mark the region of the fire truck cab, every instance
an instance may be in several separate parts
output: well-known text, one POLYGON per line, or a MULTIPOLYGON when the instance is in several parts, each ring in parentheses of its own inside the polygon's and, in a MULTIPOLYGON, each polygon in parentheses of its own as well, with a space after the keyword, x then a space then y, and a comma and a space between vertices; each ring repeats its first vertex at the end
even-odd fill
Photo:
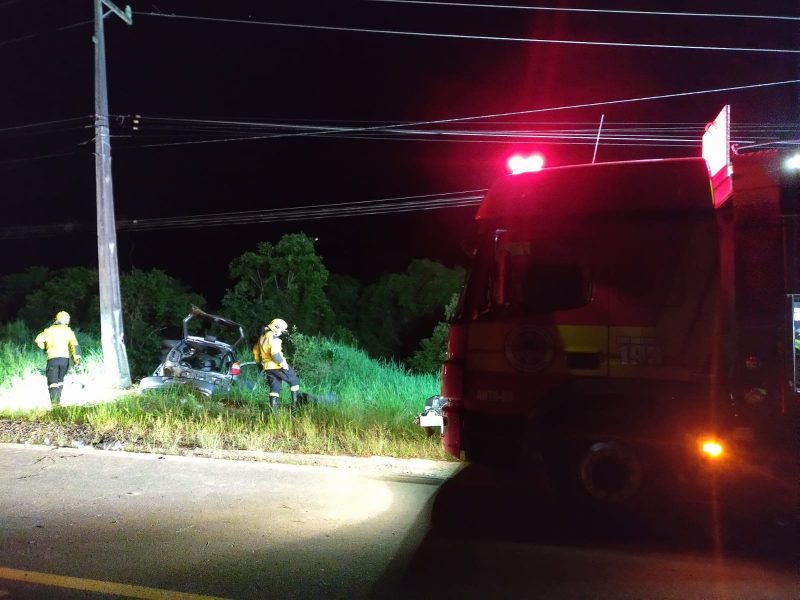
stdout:
POLYGON ((794 484, 781 477, 796 464, 794 430, 800 387, 800 276, 798 233, 798 172, 780 151, 771 150, 731 156, 721 176, 712 177, 706 158, 667 159, 568 166, 502 177, 489 191, 476 213, 476 234, 471 239, 471 264, 456 316, 451 323, 438 410, 422 415, 424 425, 440 424, 446 452, 471 461, 513 463, 542 458, 558 487, 595 503, 628 503, 648 492, 659 493, 721 481, 747 481, 751 475, 773 483, 789 502, 794 484))

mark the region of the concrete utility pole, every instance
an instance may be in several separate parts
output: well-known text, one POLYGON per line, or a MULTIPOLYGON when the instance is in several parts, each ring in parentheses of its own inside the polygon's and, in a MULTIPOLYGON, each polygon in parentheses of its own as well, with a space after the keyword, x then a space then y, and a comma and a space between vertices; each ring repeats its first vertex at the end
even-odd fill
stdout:
POLYGON ((94 0, 94 13, 95 31, 93 40, 95 47, 95 147, 97 220, 99 293, 101 325, 101 342, 106 372, 123 388, 131 387, 131 375, 124 340, 116 235, 111 166, 111 160, 103 18, 103 4, 129 25, 133 24, 131 9, 127 5, 124 12, 108 0, 94 0))

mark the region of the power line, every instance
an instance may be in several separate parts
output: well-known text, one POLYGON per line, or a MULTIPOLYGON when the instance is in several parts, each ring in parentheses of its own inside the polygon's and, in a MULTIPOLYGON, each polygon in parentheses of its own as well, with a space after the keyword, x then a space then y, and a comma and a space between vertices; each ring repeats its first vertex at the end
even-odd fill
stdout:
POLYGON ((76 156, 76 152, 74 150, 69 152, 48 154, 29 157, 25 157, 16 159, 0 160, 0 165, 4 165, 17 164, 21 163, 53 158, 68 157, 72 157, 76 156))
POLYGON ((744 145, 738 147, 739 150, 748 150, 757 148, 761 148, 774 145, 781 146, 800 146, 800 138, 789 140, 783 140, 771 142, 760 143, 756 144, 744 145))
POLYGON ((443 194, 436 196, 415 196, 344 203, 322 204, 301 207, 274 209, 258 211, 243 211, 189 216, 131 220, 118 222, 120 229, 139 231, 158 229, 194 228, 226 225, 335 218, 359 216, 371 216, 383 214, 479 205, 486 191, 485 189, 443 194))
POLYGON ((91 118, 90 114, 85 116, 77 117, 48 121, 27 124, 8 127, 0 128, 0 133, 11 131, 41 127, 84 120, 87 121, 91 118))
MULTIPOLYGON (((360 132, 400 130, 405 127, 429 125, 437 125, 470 121, 487 120, 508 117, 578 109, 593 108, 647 101, 686 97, 716 93, 757 89, 800 83, 800 79, 790 80, 692 91, 604 101, 577 104, 482 115, 394 124, 353 128, 349 129, 348 133, 360 132)), ((136 148, 159 147, 259 140, 316 136, 341 133, 342 128, 338 127, 318 131, 280 134, 255 135, 251 136, 230 138, 220 138, 156 144, 140 144, 136 148)))
POLYGON ((493 41, 592 46, 635 48, 666 49, 743 52, 790 54, 800 54, 800 50, 796 49, 734 47, 657 44, 591 41, 581 40, 559 40, 536 38, 523 38, 492 36, 484 36, 392 30, 303 24, 228 18, 207 17, 191 15, 186 15, 146 12, 136 11, 135 15, 188 20, 192 21, 213 22, 232 24, 241 24, 326 31, 339 31, 417 37, 431 37, 436 38, 493 41))
POLYGON ((737 14, 723 13, 673 12, 612 9, 599 9, 552 7, 528 6, 493 4, 464 3, 424 0, 364 0, 370 2, 457 7, 504 9, 512 9, 530 11, 566 12, 579 13, 604 14, 617 14, 647 16, 692 17, 709 17, 720 18, 777 20, 800 21, 800 17, 769 15, 737 14))
MULTIPOLYGON (((117 229, 131 232, 210 227, 276 222, 380 215, 385 214, 475 206, 479 204, 487 189, 400 197, 342 203, 322 204, 255 211, 237 211, 211 214, 187 215, 175 217, 117 220, 117 229)), ((57 224, 0 228, 0 239, 13 239, 48 236, 79 232, 91 229, 80 222, 57 224)))
MULTIPOLYGON (((381 131, 359 132, 342 128, 337 134, 326 134, 325 138, 402 142, 406 141, 472 143, 506 143, 510 142, 543 143, 594 143, 596 136, 596 126, 592 128, 531 130, 527 129, 479 130, 404 129, 385 132, 381 131)), ((639 128, 606 127, 603 138, 606 143, 619 142, 629 145, 665 146, 684 145, 696 146, 704 126, 699 124, 687 129, 639 128)), ((137 134, 151 140, 155 138, 206 135, 210 134, 229 135, 234 132, 246 133, 237 128, 223 129, 191 126, 187 124, 172 126, 155 125, 152 132, 145 124, 148 120, 142 116, 142 124, 137 134)), ((732 132, 735 143, 752 143, 757 140, 772 141, 778 139, 775 131, 770 131, 771 135, 753 134, 742 128, 740 133, 732 132)), ((246 134, 235 139, 246 140, 261 136, 254 134, 246 134)), ((794 134, 796 128, 788 130, 794 134)), ((132 145, 128 148, 142 147, 132 145)))
POLYGON ((39 32, 13 39, 0 42, 0 47, 35 38, 46 34, 63 31, 91 23, 92 23, 92 20, 85 20, 68 25, 56 28, 43 32, 39 32))
POLYGON ((26 226, 16 226, 0 228, 0 239, 25 239, 35 237, 48 237, 65 234, 80 232, 89 228, 85 224, 79 223, 63 223, 59 224, 38 225, 26 226))
MULTIPOLYGON (((150 138, 171 135, 201 135, 210 134, 229 135, 233 133, 249 134, 240 138, 246 139, 258 133, 278 129, 295 129, 313 133, 319 130, 331 131, 331 125, 308 123, 297 124, 264 122, 155 117, 137 115, 136 135, 150 138)), ((424 129, 410 128, 411 122, 389 122, 393 126, 401 126, 405 128, 389 131, 394 135, 385 139, 405 140, 411 135, 422 136, 478 137, 579 138, 589 136, 594 139, 597 127, 595 123, 563 123, 539 122, 536 129, 527 128, 528 123, 512 122, 513 128, 497 129, 498 125, 510 123, 467 123, 474 129, 424 129), (566 128, 562 125, 574 125, 566 128)), ((609 124, 605 128, 606 134, 632 140, 640 138, 652 141, 688 141, 685 137, 690 137, 692 141, 698 140, 706 123, 697 123, 682 126, 672 125, 667 127, 650 124, 646 127, 634 126, 624 123, 609 124)), ((751 126, 740 124, 732 127, 732 132, 742 136, 773 139, 778 132, 797 132, 797 126, 775 124, 751 126), (772 134, 767 136, 757 133, 754 127, 760 127, 772 134)), ((367 139, 376 139, 374 135, 383 131, 362 132, 350 125, 342 125, 335 128, 338 133, 327 136, 367 139)))
MULTIPOLYGON (((337 130, 348 131, 353 129, 352 123, 379 123, 381 127, 416 126, 416 121, 398 121, 355 119, 320 119, 314 120, 303 118, 295 120, 285 119, 263 121, 179 117, 138 115, 113 115, 114 119, 122 123, 127 120, 134 121, 141 131, 140 125, 155 123, 157 127, 173 126, 177 129, 184 127, 192 130, 194 125, 209 125, 208 129, 226 131, 230 129, 250 128, 255 130, 289 128, 293 129, 330 130, 334 125, 337 130)), ((489 126, 512 125, 518 128, 531 125, 541 127, 548 131, 586 131, 594 133, 597 127, 596 121, 500 121, 494 120, 489 123, 471 123, 476 126, 489 126), (564 125, 568 129, 556 129, 564 125)), ((620 131, 691 131, 693 136, 696 129, 705 127, 706 122, 642 122, 614 121, 615 128, 620 131)), ((794 130, 798 126, 793 122, 782 123, 762 122, 753 123, 745 122, 732 123, 732 129, 746 131, 759 129, 774 130, 779 129, 794 130)))

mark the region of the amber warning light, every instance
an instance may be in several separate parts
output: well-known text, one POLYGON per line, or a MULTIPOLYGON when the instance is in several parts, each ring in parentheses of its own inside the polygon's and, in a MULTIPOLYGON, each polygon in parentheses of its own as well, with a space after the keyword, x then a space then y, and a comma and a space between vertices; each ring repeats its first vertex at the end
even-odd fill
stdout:
POLYGON ((540 171, 544 166, 544 159, 542 155, 538 154, 525 155, 515 154, 508 159, 507 164, 509 170, 511 174, 518 174, 528 172, 533 172, 540 171))
POLYGON ((719 441, 713 439, 709 439, 703 441, 701 445, 702 453, 707 457, 713 459, 718 459, 723 455, 724 449, 722 445, 719 441))

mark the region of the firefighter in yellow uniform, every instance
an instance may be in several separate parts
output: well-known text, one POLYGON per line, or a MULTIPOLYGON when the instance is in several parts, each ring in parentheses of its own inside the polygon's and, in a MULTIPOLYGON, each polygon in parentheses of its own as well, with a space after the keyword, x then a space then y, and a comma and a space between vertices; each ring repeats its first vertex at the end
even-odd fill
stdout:
POLYGON ((291 407, 293 415, 297 412, 299 400, 299 379, 294 369, 289 366, 282 350, 282 342, 280 337, 288 328, 286 321, 277 317, 269 323, 253 349, 254 360, 262 366, 270 388, 269 392, 271 408, 277 411, 282 383, 286 382, 290 387, 291 397, 291 407))
POLYGON ((52 408, 59 406, 65 376, 68 370, 70 355, 74 366, 79 365, 81 358, 77 338, 69 326, 70 316, 66 311, 61 311, 56 314, 54 324, 40 332, 35 339, 36 345, 46 352, 47 358, 46 375, 52 408))

